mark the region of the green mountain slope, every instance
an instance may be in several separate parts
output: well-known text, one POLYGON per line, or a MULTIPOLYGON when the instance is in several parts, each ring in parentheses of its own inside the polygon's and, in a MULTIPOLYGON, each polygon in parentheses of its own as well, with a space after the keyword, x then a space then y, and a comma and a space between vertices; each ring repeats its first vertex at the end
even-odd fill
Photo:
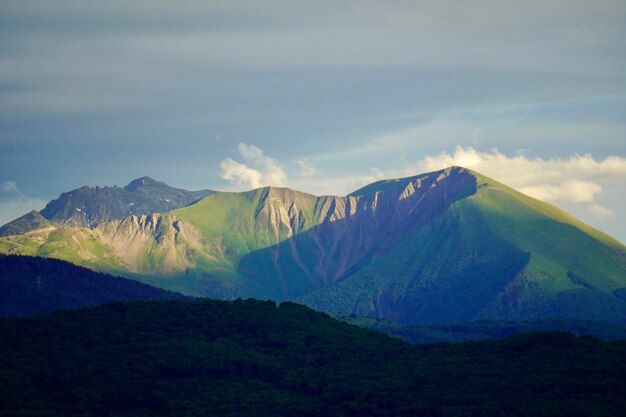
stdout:
POLYGON ((293 299, 334 314, 365 316, 386 319, 403 324, 484 319, 524 319, 563 317, 597 320, 626 321, 626 250, 623 244, 584 224, 551 205, 535 200, 484 176, 458 167, 407 178, 374 183, 345 197, 327 196, 318 197, 288 189, 268 187, 243 193, 217 193, 191 205, 167 213, 130 217, 101 224, 94 228, 49 228, 0 239, 0 251, 61 258, 105 272, 121 274, 161 287, 189 294, 222 298, 253 297, 281 300, 293 299))
POLYGON ((298 304, 243 300, 233 301, 115 303, 78 311, 67 311, 30 319, 0 319, 0 416, 311 416, 612 416, 622 415, 626 388, 626 344, 558 333, 519 335, 498 341, 413 346, 387 336, 343 323, 298 304))
POLYGON ((626 283, 626 262, 624 246, 606 235, 583 224, 555 207, 528 197, 481 175, 474 173, 477 181, 477 192, 453 204, 448 210, 384 255, 353 275, 334 285, 306 295, 300 301, 317 308, 339 314, 352 314, 388 319, 402 323, 418 323, 500 318, 525 319, 552 317, 573 317, 600 320, 626 320, 626 304, 621 294, 626 283))

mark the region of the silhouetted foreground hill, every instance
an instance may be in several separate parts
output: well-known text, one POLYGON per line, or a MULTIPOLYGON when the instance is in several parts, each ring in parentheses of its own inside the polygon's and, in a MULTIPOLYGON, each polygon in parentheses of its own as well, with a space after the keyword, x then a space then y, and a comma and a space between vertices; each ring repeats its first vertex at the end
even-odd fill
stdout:
POLYGON ((100 273, 59 260, 44 258, 9 255, 0 255, 0 316, 26 316, 41 313, 47 313, 60 308, 79 308, 114 301, 176 299, 188 298, 179 294, 157 288, 132 280, 100 273))
POLYGON ((566 333, 543 333, 513 336, 500 341, 415 346, 338 321, 297 304, 283 302, 278 309, 273 302, 242 300, 190 302, 169 301, 114 303, 78 311, 59 311, 46 318, 0 319, 0 416, 447 416, 623 416, 626 393, 626 342, 604 342, 588 337, 577 338, 566 333))

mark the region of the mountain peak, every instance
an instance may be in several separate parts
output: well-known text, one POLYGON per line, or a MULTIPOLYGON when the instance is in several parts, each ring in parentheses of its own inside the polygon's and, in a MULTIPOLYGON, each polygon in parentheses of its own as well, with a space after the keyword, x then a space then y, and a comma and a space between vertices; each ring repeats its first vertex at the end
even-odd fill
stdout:
POLYGON ((21 234, 33 230, 51 226, 51 223, 46 219, 36 210, 33 210, 28 213, 8 223, 0 228, 0 236, 5 236, 21 234))
POLYGON ((151 186, 167 186, 167 184, 156 180, 148 176, 144 176, 131 181, 128 185, 124 187, 125 190, 130 191, 135 191, 140 188, 151 186))
POLYGON ((0 236, 6 236, 12 234, 19 234, 52 224, 65 227, 93 227, 100 223, 116 219, 121 219, 129 216, 164 212, 189 205, 215 192, 209 190, 189 191, 172 187, 163 182, 158 181, 148 176, 135 179, 123 188, 117 186, 93 187, 85 186, 63 193, 56 199, 51 201, 39 212, 31 212, 15 220, 0 228, 0 236))
POLYGON ((445 179, 459 179, 464 183, 476 181, 477 174, 466 168, 459 166, 450 166, 440 170, 403 178, 382 180, 375 182, 355 191, 350 194, 350 196, 371 195, 381 191, 386 191, 394 189, 405 189, 409 184, 413 183, 420 184, 425 181, 430 184, 440 182, 445 179))

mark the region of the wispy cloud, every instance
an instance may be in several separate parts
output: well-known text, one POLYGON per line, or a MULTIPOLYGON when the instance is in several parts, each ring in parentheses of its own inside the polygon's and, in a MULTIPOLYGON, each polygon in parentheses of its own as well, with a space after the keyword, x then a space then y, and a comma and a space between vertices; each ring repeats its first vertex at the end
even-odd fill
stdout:
POLYGON ((261 149, 253 145, 248 145, 244 143, 239 143, 238 148, 239 153, 246 163, 242 163, 229 158, 223 160, 220 164, 221 171, 220 176, 233 184, 255 188, 267 185, 276 186, 283 186, 287 185, 287 176, 278 161, 265 155, 261 149))
POLYGON ((297 163, 300 168, 300 173, 301 177, 308 178, 312 177, 316 172, 316 165, 312 162, 309 161, 305 159, 302 159, 297 161, 297 163))
POLYGON ((2 184, 2 190, 6 192, 17 191, 17 186, 15 182, 13 181, 7 181, 2 184))
POLYGON ((616 213, 614 211, 600 205, 596 204, 592 204, 592 205, 588 207, 595 217, 602 219, 608 219, 614 217, 615 217, 616 213))

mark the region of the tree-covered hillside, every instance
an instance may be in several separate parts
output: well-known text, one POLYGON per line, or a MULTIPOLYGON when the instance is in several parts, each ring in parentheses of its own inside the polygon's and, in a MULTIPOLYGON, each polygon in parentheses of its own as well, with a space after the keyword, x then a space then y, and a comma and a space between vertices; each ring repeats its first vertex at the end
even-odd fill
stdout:
POLYGON ((179 294, 157 288, 132 280, 100 273, 62 261, 54 259, 9 255, 0 255, 0 316, 26 316, 41 313, 48 313, 60 308, 79 308, 114 301, 180 299, 188 298, 179 294))
POLYGON ((238 300, 232 301, 114 303, 79 311, 60 311, 47 318, 0 319, 0 416, 10 416, 416 416, 623 416, 626 393, 626 342, 603 342, 587 337, 578 338, 566 333, 542 333, 514 336, 498 341, 413 346, 378 333, 358 328, 296 304, 238 300))

